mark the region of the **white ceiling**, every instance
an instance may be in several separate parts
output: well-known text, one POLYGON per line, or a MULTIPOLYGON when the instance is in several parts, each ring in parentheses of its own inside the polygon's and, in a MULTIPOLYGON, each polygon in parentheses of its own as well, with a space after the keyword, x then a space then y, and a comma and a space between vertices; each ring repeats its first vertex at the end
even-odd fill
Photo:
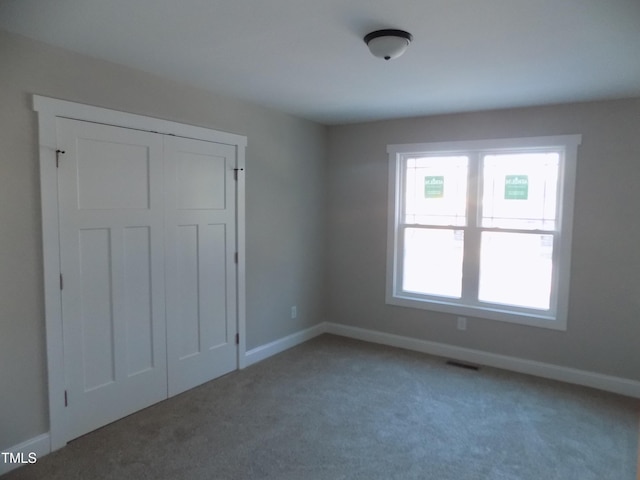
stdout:
POLYGON ((0 28, 102 59, 126 65, 222 94, 237 97, 327 124, 334 124, 409 116, 626 97, 640 96, 640 0, 0 0, 0 28), (397 28, 411 32, 415 39, 403 57, 388 62, 372 57, 362 39, 372 29, 397 28))

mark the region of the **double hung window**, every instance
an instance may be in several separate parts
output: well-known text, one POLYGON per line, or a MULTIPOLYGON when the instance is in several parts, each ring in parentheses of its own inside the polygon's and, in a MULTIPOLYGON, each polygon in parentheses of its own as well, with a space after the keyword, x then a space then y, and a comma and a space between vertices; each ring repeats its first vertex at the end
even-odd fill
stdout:
POLYGON ((580 135, 388 146, 389 160, 389 207, 387 303, 557 329, 566 329, 573 202, 577 147, 580 142, 580 135))

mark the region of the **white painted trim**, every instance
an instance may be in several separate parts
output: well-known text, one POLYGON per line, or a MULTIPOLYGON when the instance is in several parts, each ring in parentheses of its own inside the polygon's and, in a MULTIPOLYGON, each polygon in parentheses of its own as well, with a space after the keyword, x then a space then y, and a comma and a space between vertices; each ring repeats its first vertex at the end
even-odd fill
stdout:
MULTIPOLYGON (((65 378, 61 303, 59 283, 60 263, 57 174, 55 165, 57 144, 56 118, 60 117, 195 139, 236 146, 237 168, 245 168, 245 149, 247 145, 247 138, 243 136, 180 123, 61 100, 33 95, 33 109, 38 112, 39 132, 39 150, 41 194, 45 311, 45 318, 49 403, 49 433, 46 437, 50 443, 49 452, 67 445, 67 414, 64 404, 65 378)), ((243 171, 238 174, 237 195, 237 247, 239 256, 237 281, 238 311, 237 327, 240 340, 238 347, 238 368, 242 368, 245 355, 246 320, 245 231, 245 183, 243 171)))
MULTIPOLYGON (((57 138, 56 133, 56 111, 50 108, 42 108, 38 113, 40 149, 39 153, 41 192, 43 263, 44 267, 45 321, 46 334, 50 443, 50 450, 54 451, 66 445, 66 412, 64 406, 64 392, 65 388, 62 310, 59 281, 60 269, 60 254, 58 212, 58 191, 56 165, 57 138)), ((37 97, 33 97, 35 106, 37 97)))
POLYGON ((640 381, 607 375, 525 359, 440 343, 329 322, 324 322, 253 349, 246 353, 245 366, 249 366, 325 333, 401 348, 428 354, 535 376, 585 386, 640 399, 640 381))
MULTIPOLYGON (((585 386, 640 399, 640 382, 633 380, 596 373, 529 360, 423 340, 335 323, 323 322, 316 325, 261 346, 252 349, 243 354, 239 365, 244 368, 303 343, 325 333, 356 339, 368 342, 396 347, 428 354, 535 376, 585 386)), ((6 450, 10 452, 35 452, 40 458, 54 450, 50 447, 50 433, 46 433, 6 450)), ((0 460, 0 476, 19 465, 4 465, 0 460)))
POLYGON ((387 153, 405 153, 409 154, 416 153, 422 153, 426 151, 437 151, 441 153, 449 154, 471 150, 489 150, 540 147, 561 147, 567 145, 572 145, 576 147, 581 143, 582 138, 581 134, 571 134, 567 135, 559 135, 531 137, 485 139, 462 141, 452 141, 404 144, 393 144, 387 145, 387 153))
POLYGON ((264 345, 257 347, 245 353, 245 366, 251 365, 303 343, 326 332, 326 328, 325 323, 321 323, 314 326, 287 336, 264 345))
MULTIPOLYGON (((23 453, 27 459, 30 453, 35 453, 37 458, 37 459, 50 453, 50 437, 48 433, 44 433, 26 441, 2 451, 15 454, 16 453, 23 453)), ((0 457, 0 475, 2 475, 23 465, 21 464, 5 463, 2 457, 0 457)))
POLYGON ((245 368, 246 347, 246 193, 246 165, 245 158, 246 142, 245 145, 238 145, 236 153, 237 182, 236 195, 236 240, 238 257, 237 266, 237 298, 238 334, 239 338, 238 353, 238 368, 241 369, 245 368))
MULTIPOLYGON (((511 138, 412 144, 387 145, 388 161, 388 210, 386 291, 385 295, 386 303, 409 308, 429 310, 563 331, 567 329, 568 304, 570 281, 571 245, 577 152, 583 136, 577 134, 523 138, 511 138), (478 264, 477 256, 480 251, 480 237, 476 236, 485 229, 473 222, 478 213, 472 209, 468 212, 469 223, 466 227, 472 241, 467 245, 475 254, 469 259, 465 256, 461 298, 447 298, 440 296, 404 291, 398 279, 402 278, 404 249, 402 232, 409 226, 402 215, 405 209, 404 202, 406 160, 417 155, 437 154, 467 156, 469 160, 469 178, 478 178, 478 170, 484 153, 531 151, 558 151, 561 155, 558 176, 558 228, 548 231, 554 237, 552 285, 549 310, 543 310, 496 303, 482 302, 477 298, 478 264)), ((474 187, 470 181, 470 197, 475 198, 481 196, 480 186, 474 187)))
POLYGON ((640 399, 640 382, 633 380, 596 373, 529 360, 434 342, 333 323, 326 323, 324 332, 370 342, 392 346, 481 365, 488 366, 589 387, 640 399))
POLYGON ((247 137, 202 127, 191 125, 124 112, 62 100, 33 95, 33 106, 35 111, 39 112, 51 113, 55 116, 140 130, 156 133, 176 136, 245 147, 247 143, 247 137))

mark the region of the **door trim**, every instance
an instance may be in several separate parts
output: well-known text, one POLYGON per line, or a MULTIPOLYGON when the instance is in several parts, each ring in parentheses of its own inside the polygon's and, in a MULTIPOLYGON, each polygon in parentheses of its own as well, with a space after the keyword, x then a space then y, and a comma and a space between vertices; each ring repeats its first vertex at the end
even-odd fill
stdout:
POLYGON ((237 325, 239 337, 237 366, 241 369, 246 366, 246 334, 245 217, 245 150, 248 142, 245 136, 159 119, 72 102, 33 95, 33 109, 38 113, 39 139, 39 157, 41 193, 45 320, 47 360, 48 396, 50 431, 50 450, 54 451, 66 445, 68 440, 67 417, 65 407, 65 383, 62 314, 60 287, 60 254, 58 208, 58 189, 56 165, 57 146, 56 123, 57 117, 97 123, 231 145, 236 148, 237 187, 236 216, 236 238, 238 255, 237 270, 237 325))

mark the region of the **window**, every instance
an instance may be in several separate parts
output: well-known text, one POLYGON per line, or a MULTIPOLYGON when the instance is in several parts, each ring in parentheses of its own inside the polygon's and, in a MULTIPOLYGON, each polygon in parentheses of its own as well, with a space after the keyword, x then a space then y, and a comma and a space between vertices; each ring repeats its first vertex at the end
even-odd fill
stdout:
POLYGON ((389 210, 387 285, 387 303, 397 305, 563 330, 566 326, 568 299, 572 216, 577 148, 581 140, 581 135, 402 145, 389 145, 389 210))

